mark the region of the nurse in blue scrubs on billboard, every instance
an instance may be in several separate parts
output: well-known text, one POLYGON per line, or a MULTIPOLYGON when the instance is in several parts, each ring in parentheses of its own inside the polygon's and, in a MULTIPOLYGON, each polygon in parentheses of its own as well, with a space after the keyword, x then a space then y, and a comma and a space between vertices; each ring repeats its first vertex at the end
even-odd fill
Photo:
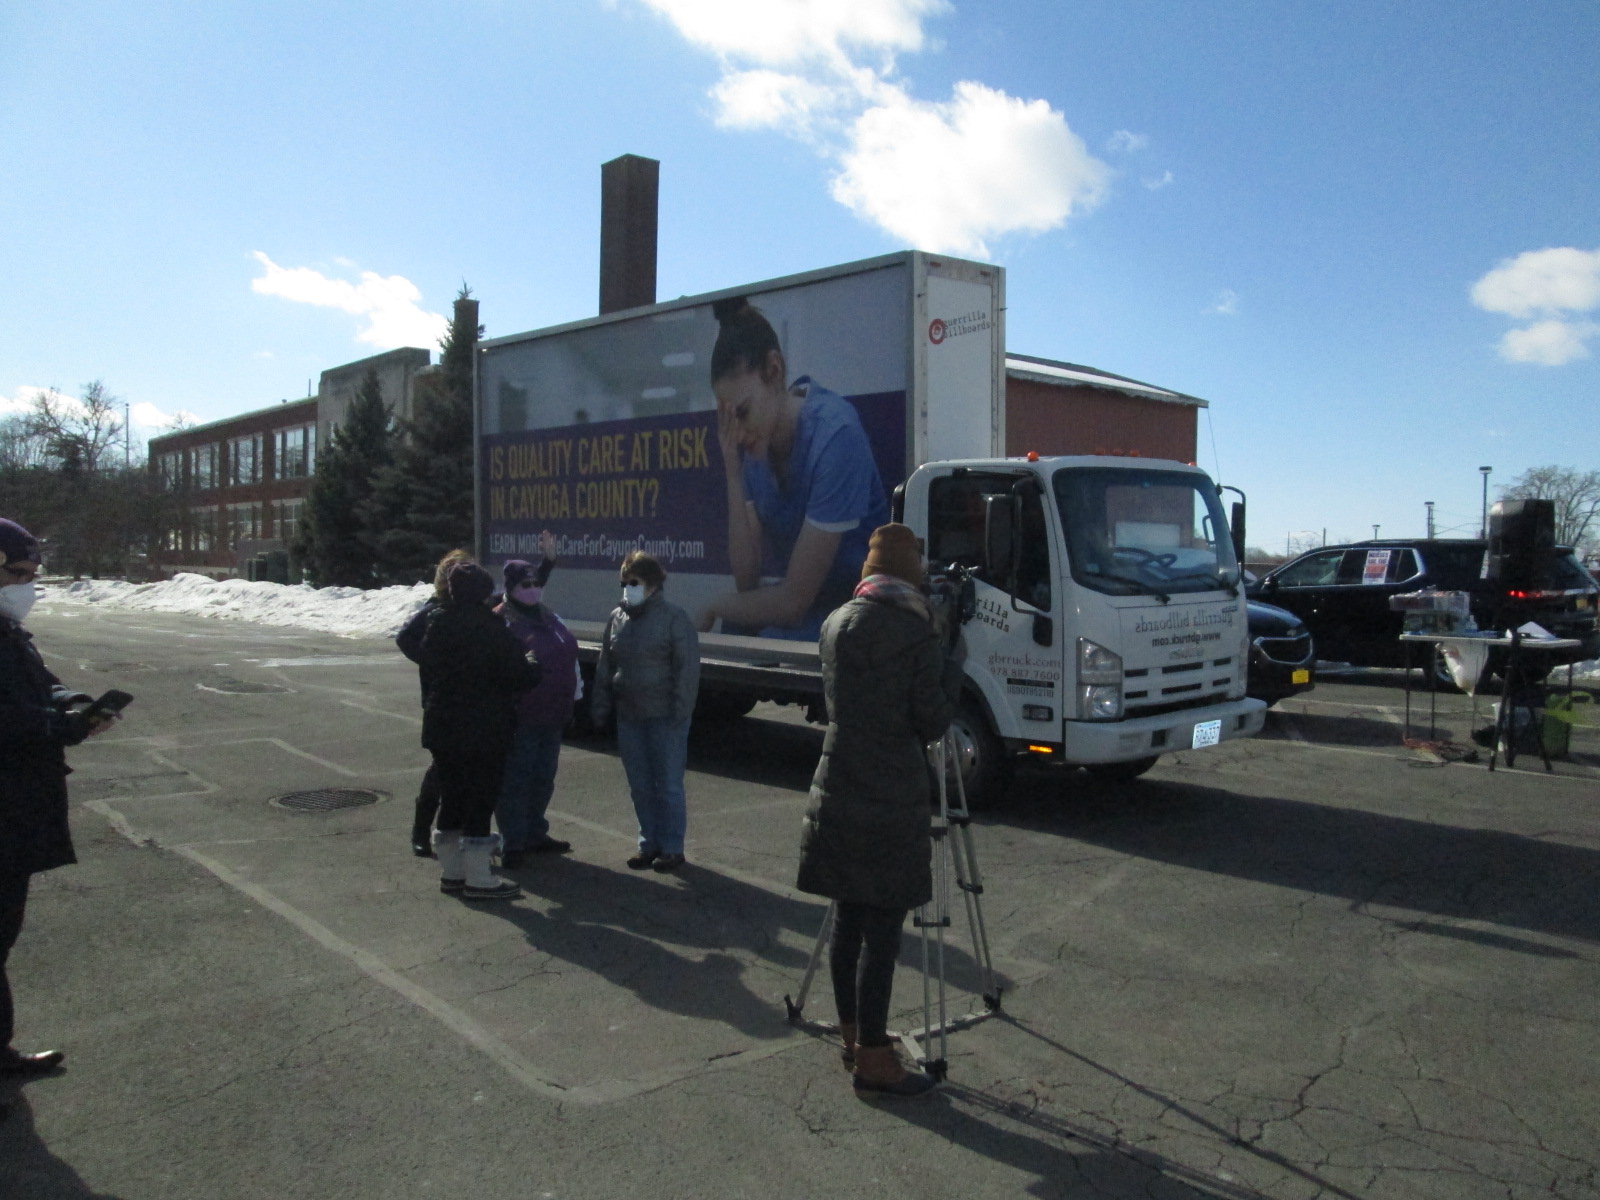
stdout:
POLYGON ((720 328, 711 359, 711 380, 718 407, 718 435, 726 476, 729 526, 728 549, 736 590, 717 597, 699 612, 699 629, 709 631, 720 617, 725 631, 814 641, 825 616, 849 598, 859 580, 871 532, 890 519, 885 491, 861 419, 851 402, 805 376, 787 383, 787 367, 775 330, 761 311, 742 299, 718 301, 712 308, 720 328))

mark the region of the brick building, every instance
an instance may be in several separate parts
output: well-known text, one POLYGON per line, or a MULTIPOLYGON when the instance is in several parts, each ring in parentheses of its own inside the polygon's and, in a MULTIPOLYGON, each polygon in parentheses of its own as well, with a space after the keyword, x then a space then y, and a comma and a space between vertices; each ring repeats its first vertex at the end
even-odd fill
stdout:
POLYGON ((260 552, 288 547, 299 521, 317 464, 319 400, 311 398, 281 404, 150 439, 149 462, 167 487, 187 493, 186 512, 168 538, 157 564, 165 576, 186 570, 217 577, 242 574, 249 558, 260 552))

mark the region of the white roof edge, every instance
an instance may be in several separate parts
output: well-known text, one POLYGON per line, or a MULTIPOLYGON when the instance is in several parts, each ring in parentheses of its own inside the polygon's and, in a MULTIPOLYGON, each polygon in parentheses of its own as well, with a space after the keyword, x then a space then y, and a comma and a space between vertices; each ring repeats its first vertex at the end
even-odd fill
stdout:
POLYGON ((1210 407, 1207 401, 1153 386, 1084 371, 1007 356, 1006 370, 1007 376, 1049 384, 1069 384, 1094 387, 1158 401, 1202 408, 1210 407))

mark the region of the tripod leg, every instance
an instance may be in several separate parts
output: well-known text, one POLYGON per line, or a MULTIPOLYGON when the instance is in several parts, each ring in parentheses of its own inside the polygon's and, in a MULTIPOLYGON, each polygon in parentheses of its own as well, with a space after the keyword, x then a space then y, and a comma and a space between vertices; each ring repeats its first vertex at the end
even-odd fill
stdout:
POLYGON ((956 832, 957 844, 953 847, 957 886, 962 890, 975 956, 982 972, 983 1000, 990 1011, 997 1011, 1001 1004, 1001 992, 996 982, 981 902, 984 888, 970 826, 970 817, 963 780, 957 773, 956 788, 959 808, 953 810, 951 819, 956 832))
POLYGON ((837 903, 830 901, 811 953, 807 968, 803 977, 797 1000, 792 999, 786 994, 784 998, 789 1022, 794 1025, 801 1021, 805 1003, 820 961, 823 949, 828 942, 836 914, 837 903))

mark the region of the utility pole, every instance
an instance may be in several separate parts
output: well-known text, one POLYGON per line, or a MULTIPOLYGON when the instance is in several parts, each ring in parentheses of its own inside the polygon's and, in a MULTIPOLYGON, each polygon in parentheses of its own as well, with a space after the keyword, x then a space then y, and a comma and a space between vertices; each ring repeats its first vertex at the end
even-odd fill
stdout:
POLYGON ((1427 510, 1426 517, 1426 537, 1431 540, 1435 537, 1435 524, 1434 515, 1435 502, 1431 501, 1424 501, 1427 510))
POLYGON ((1492 466, 1479 466, 1479 470, 1482 476, 1482 512, 1480 530, 1480 538, 1487 538, 1487 520, 1489 475, 1492 471, 1492 466))
POLYGON ((125 417, 124 421, 125 449, 125 469, 131 468, 131 411, 129 402, 124 401, 125 417))

